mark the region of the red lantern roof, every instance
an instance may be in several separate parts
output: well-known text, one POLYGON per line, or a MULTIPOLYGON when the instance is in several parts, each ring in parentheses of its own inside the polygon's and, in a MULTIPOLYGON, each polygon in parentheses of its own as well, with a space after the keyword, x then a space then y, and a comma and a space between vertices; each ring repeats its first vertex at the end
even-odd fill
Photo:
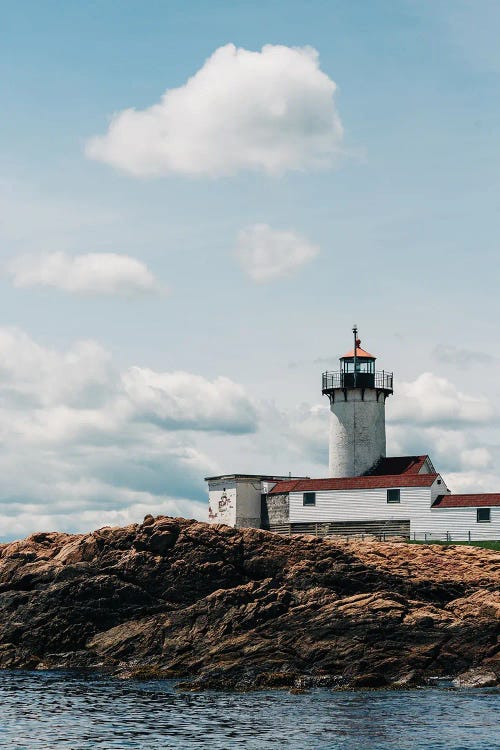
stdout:
MULTIPOLYGON (((356 340, 356 357, 375 360, 376 358, 375 356, 366 351, 361 348, 361 341, 358 337, 356 340)), ((340 359, 345 359, 354 358, 354 350, 351 351, 343 355, 340 359)))

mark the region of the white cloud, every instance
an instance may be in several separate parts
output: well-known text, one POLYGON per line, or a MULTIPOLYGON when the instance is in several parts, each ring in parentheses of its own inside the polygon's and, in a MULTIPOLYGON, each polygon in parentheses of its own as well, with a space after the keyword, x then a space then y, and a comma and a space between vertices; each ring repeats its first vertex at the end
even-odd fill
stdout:
POLYGON ((303 404, 294 410, 287 412, 287 427, 286 434, 288 439, 302 461, 306 460, 315 462, 324 467, 322 474, 327 475, 328 462, 329 418, 330 411, 328 406, 322 405, 311 405, 303 404))
POLYGON ((153 275, 143 263, 129 256, 110 253, 92 253, 71 256, 61 251, 38 255, 24 255, 10 260, 5 267, 6 272, 12 279, 15 287, 49 286, 73 293, 97 295, 102 294, 129 294, 146 293, 158 290, 160 286, 153 275))
MULTIPOLYGON (((496 423, 497 415, 491 403, 484 397, 466 394, 458 390, 455 385, 446 379, 429 372, 421 374, 414 382, 399 384, 395 398, 388 403, 388 449, 391 454, 418 454, 429 453, 437 470, 443 472, 452 491, 460 491, 462 487, 469 486, 468 480, 459 478, 475 475, 480 471, 487 472, 493 463, 493 457, 488 442, 488 430, 496 423)), ((481 491, 482 483, 476 483, 475 490, 481 491)))
MULTIPOLYGON (((442 472, 451 491, 500 491, 500 474, 494 472, 500 456, 500 447, 497 443, 496 414, 487 401, 461 393, 448 381, 427 374, 408 384, 398 384, 396 395, 387 401, 387 456, 430 454, 437 471, 442 472), (428 396, 434 410, 424 409, 422 403, 428 396)), ((328 476, 328 437, 329 407, 327 403, 313 405, 303 404, 288 410, 272 409, 266 404, 263 408, 257 440, 267 448, 271 445, 279 466, 297 473, 315 476, 328 476)), ((260 468, 255 464, 251 467, 257 472, 260 468)))
POLYGON ((484 446, 482 447, 476 447, 467 449, 463 451, 461 456, 463 468, 472 469, 485 469, 492 465, 493 459, 491 452, 484 446))
MULTIPOLYGON (((14 538, 22 538, 35 531, 43 530, 48 531, 59 530, 73 533, 86 532, 105 526, 122 526, 141 521, 145 515, 152 513, 156 515, 182 516, 186 518, 204 518, 206 511, 206 503, 170 498, 164 498, 148 493, 124 493, 121 507, 114 509, 81 510, 77 513, 74 507, 59 510, 52 508, 49 503, 46 507, 31 503, 27 503, 17 506, 15 515, 2 515, 0 508, 1 530, 0 538, 7 540, 14 538)), ((60 486, 58 491, 65 491, 60 486)))
MULTIPOLYGON (((139 520, 148 512, 206 518, 204 476, 233 471, 328 475, 328 404, 302 405, 287 411, 269 402, 255 405, 241 386, 223 377, 210 380, 185 372, 157 372, 140 366, 119 370, 106 350, 93 341, 78 342, 64 351, 51 350, 36 343, 22 331, 0 328, 0 537, 20 536, 37 529, 86 530, 106 524, 120 524, 139 520)), ((388 455, 429 453, 452 491, 498 491, 500 477, 494 473, 500 450, 495 444, 494 422, 470 422, 469 406, 463 423, 449 422, 449 410, 437 409, 445 418, 440 424, 434 416, 423 421, 414 418, 414 411, 406 407, 406 419, 388 420, 388 455)))
POLYGON ((472 469, 467 471, 451 472, 446 475, 446 482, 450 489, 455 493, 498 493, 500 486, 500 479, 498 475, 493 472, 489 472, 482 470, 476 470, 472 469))
POLYGON ((218 377, 212 383, 199 376, 184 372, 157 373, 148 369, 135 367, 128 370, 122 377, 124 389, 134 409, 137 418, 150 420, 155 423, 159 423, 171 429, 192 429, 238 433, 254 432, 256 421, 256 411, 242 387, 225 377, 218 377))
POLYGON ((422 374, 414 382, 398 384, 397 396, 390 405, 390 418, 392 422, 409 422, 429 425, 486 423, 491 421, 495 415, 493 407, 486 398, 464 394, 453 384, 445 378, 427 372, 422 374))
MULTIPOLYGON (((493 462, 491 451, 486 444, 486 431, 495 423, 497 416, 494 408, 486 398, 462 393, 452 382, 429 372, 420 375, 414 382, 398 384, 396 396, 388 402, 388 450, 394 455, 430 453, 436 469, 444 474, 449 487, 456 492, 469 485, 468 480, 459 478, 475 475, 490 468, 493 462)), ((470 491, 481 491, 482 483, 477 483, 470 491)))
POLYGON ((387 431, 389 455, 419 455, 429 453, 437 470, 445 473, 447 477, 449 472, 454 474, 477 469, 488 469, 493 463, 493 457, 489 448, 483 444, 486 440, 479 430, 472 433, 469 429, 451 429, 447 427, 415 425, 409 422, 408 424, 389 424, 387 431))
POLYGON ((223 377, 211 381, 188 373, 160 373, 136 367, 119 372, 107 352, 94 342, 79 342, 64 352, 45 349, 19 330, 0 329, 0 537, 44 528, 85 529, 111 522, 138 520, 146 512, 203 516, 205 494, 203 477, 215 470, 214 462, 197 447, 197 436, 203 433, 237 435, 254 431, 257 426, 257 412, 242 387, 223 377))
POLYGON ((257 283, 265 283, 281 277, 288 276, 300 267, 315 258, 319 252, 319 248, 300 235, 292 231, 276 231, 266 224, 255 224, 240 231, 237 240, 236 256, 246 274, 257 283))
POLYGON ((260 52, 250 51, 228 44, 217 49, 198 71, 182 87, 167 90, 159 102, 144 110, 126 109, 114 115, 106 134, 88 140, 86 155, 137 176, 148 176, 175 173, 216 176, 230 174, 242 169, 257 170, 276 175, 287 170, 330 165, 338 149, 343 130, 333 100, 336 85, 319 67, 318 53, 312 48, 294 48, 278 45, 265 45, 260 52))

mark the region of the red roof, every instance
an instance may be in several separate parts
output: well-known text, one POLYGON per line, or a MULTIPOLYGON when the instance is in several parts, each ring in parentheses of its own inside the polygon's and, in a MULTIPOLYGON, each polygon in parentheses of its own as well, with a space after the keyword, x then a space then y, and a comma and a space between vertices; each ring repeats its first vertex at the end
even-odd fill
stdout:
POLYGON ((293 492, 299 492, 333 490, 372 489, 403 487, 423 487, 432 485, 439 475, 435 473, 431 474, 410 474, 375 476, 365 476, 342 478, 334 478, 299 480, 294 480, 279 482, 273 487, 269 494, 283 494, 293 492))
MULTIPOLYGON (((286 494, 290 492, 295 490, 298 481, 294 480, 285 481, 279 482, 270 490, 268 494, 286 494)), ((309 480, 315 482, 320 480, 309 480)))
MULTIPOLYGON (((376 357, 368 352, 362 349, 360 345, 361 345, 361 340, 357 338, 356 343, 356 357, 366 358, 371 359, 376 359, 376 357)), ((349 352, 343 355, 340 359, 353 358, 354 356, 354 349, 349 352)))
POLYGON ((445 508, 468 507, 481 507, 500 506, 500 493, 483 493, 481 494, 456 494, 444 495, 437 498, 431 508, 445 508))
POLYGON ((411 474, 418 474, 428 459, 432 468, 432 464, 428 455, 414 456, 388 457, 381 458, 378 462, 367 474, 373 476, 411 474))

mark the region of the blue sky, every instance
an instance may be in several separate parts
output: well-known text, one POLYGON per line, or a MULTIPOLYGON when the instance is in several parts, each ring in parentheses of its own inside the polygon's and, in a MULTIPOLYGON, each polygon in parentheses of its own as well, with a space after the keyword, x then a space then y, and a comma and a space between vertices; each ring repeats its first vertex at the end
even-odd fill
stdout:
MULTIPOLYGON (((349 346, 352 323, 357 322, 364 343, 395 376, 396 394, 388 406, 390 452, 430 452, 454 489, 500 489, 496 403, 499 395, 497 342, 498 294, 500 57, 495 38, 500 12, 496 2, 221 2, 5 2, 0 41, 2 124, 0 131, 0 221, 1 305, 0 369, 3 537, 18 535, 40 527, 79 529, 140 518, 142 512, 174 512, 202 517, 204 471, 291 471, 319 476, 326 471, 326 406, 321 400, 319 375, 349 346), (194 111, 208 113, 223 136, 190 135, 191 118, 167 147, 174 162, 183 148, 184 168, 165 168, 154 176, 123 169, 132 151, 154 141, 137 129, 124 148, 108 137, 106 154, 92 158, 88 143, 109 133, 110 117, 127 109, 150 110, 167 90, 182 89, 218 49, 227 45, 260 54, 264 44, 289 48, 289 70, 305 61, 294 49, 315 48, 320 60, 296 90, 290 77, 289 98, 299 107, 278 132, 267 132, 258 115, 280 97, 288 77, 274 72, 274 56, 256 86, 230 76, 231 59, 218 62, 201 95, 187 88, 194 111), (291 137, 300 169, 290 161, 275 172, 252 161, 253 129, 268 138, 268 159, 291 137), (331 104, 343 127, 343 137, 324 131, 336 150, 332 159, 310 136, 331 104), (286 264, 269 278, 269 265, 255 277, 255 227, 264 225, 264 260, 279 246, 286 264), (323 81, 336 83, 334 96, 307 93, 323 81), (214 156, 216 168, 202 167, 214 156), (228 164, 230 138, 236 141, 228 164)), ((159 134, 153 158, 162 161, 159 134)))

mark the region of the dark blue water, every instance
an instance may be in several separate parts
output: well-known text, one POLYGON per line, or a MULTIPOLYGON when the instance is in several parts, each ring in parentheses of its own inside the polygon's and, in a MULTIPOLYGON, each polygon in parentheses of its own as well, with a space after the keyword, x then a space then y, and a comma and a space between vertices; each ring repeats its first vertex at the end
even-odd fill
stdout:
POLYGON ((500 692, 496 690, 456 691, 433 689, 405 692, 361 692, 335 693, 323 690, 295 696, 284 692, 238 694, 222 693, 183 694, 175 691, 171 682, 134 682, 61 673, 0 672, 0 747, 12 750, 124 750, 139 748, 143 750, 205 748, 209 750, 228 750, 232 748, 314 750, 407 750, 493 750, 500 747, 499 711, 500 692))

